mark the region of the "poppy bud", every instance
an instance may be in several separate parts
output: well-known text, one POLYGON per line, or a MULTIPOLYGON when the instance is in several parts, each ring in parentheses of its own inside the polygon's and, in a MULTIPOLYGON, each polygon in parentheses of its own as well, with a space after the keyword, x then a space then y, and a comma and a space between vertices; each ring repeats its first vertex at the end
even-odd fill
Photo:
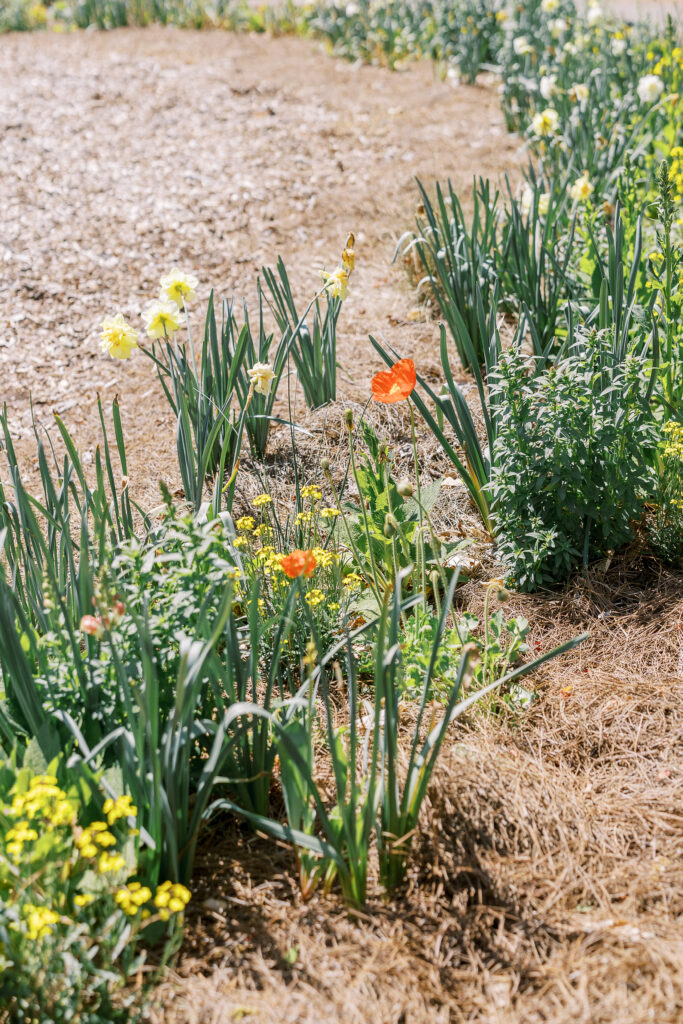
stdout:
POLYGON ((320 461, 320 465, 323 472, 329 472, 331 464, 329 458, 323 457, 320 461))
POLYGON ((350 431, 353 427, 353 412, 351 409, 347 409, 344 414, 345 422, 350 431))
POLYGON ((385 518, 383 532, 385 537, 390 538, 394 536, 399 529, 399 525, 397 519, 392 513, 388 513, 385 518))
POLYGON ((408 478, 402 478, 397 485, 397 492, 403 497, 412 497, 414 490, 412 483, 408 478))

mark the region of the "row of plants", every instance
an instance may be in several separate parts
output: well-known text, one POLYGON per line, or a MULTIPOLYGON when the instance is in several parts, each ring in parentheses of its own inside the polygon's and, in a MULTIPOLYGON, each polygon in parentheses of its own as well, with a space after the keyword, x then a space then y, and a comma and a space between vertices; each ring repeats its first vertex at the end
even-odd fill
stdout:
POLYGON ((293 396, 299 386, 311 409, 333 397, 337 323, 356 260, 350 236, 338 264, 299 315, 282 262, 256 285, 257 327, 252 327, 245 304, 238 321, 234 303, 209 300, 199 362, 194 352, 188 310, 198 287, 194 276, 177 270, 161 279, 161 294, 143 310, 144 337, 118 313, 102 321, 101 346, 113 359, 148 358, 157 369, 161 392, 175 415, 181 501, 162 484, 162 508, 150 513, 133 500, 120 406, 100 410, 103 440, 88 471, 66 425, 56 416, 56 440, 35 426, 41 495, 28 493, 4 412, 0 420, 4 468, 0 491, 0 739, 2 798, 0 805, 0 1004, 11 1019, 108 1021, 136 1019, 143 1007, 125 979, 144 970, 151 980, 179 945, 201 829, 215 815, 234 813, 251 826, 293 846, 302 896, 337 885, 350 907, 364 905, 373 857, 382 887, 392 893, 404 878, 423 803, 448 727, 481 699, 518 710, 534 696, 519 680, 582 639, 528 659, 526 620, 504 617, 505 590, 499 580, 489 583, 484 618, 454 612, 465 540, 444 540, 433 521, 440 481, 424 480, 418 456, 415 366, 407 359, 374 376, 370 401, 409 404, 414 469, 398 478, 392 451, 363 417, 344 412, 345 464, 321 458, 312 479, 301 470, 293 396), (285 498, 269 475, 267 437, 273 421, 289 425, 292 479, 285 498), (288 416, 277 414, 286 387, 288 416), (246 499, 244 480, 261 489, 246 499))

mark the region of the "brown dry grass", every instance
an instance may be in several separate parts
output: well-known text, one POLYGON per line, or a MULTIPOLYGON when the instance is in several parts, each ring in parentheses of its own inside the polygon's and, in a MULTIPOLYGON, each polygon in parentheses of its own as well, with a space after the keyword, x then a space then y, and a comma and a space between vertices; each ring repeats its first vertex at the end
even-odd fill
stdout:
MULTIPOLYGON (((454 1020, 501 1024, 673 1024, 683 1019, 683 811, 682 577, 657 567, 635 546, 605 571, 581 575, 561 591, 530 597, 512 595, 508 609, 530 619, 534 649, 545 649, 588 628, 591 639, 565 660, 545 666, 534 681, 542 696, 525 716, 501 720, 479 713, 455 731, 434 778, 406 888, 385 904, 373 882, 367 910, 352 917, 335 894, 303 904, 297 893, 291 853, 227 820, 216 820, 203 841, 183 955, 157 993, 153 1024, 226 1024, 233 1021, 315 1024, 445 1024, 454 1020)), ((433 81, 426 66, 398 74, 326 61, 315 47, 294 40, 156 31, 4 39, 0 55, 3 80, 0 182, 4 196, 3 243, 2 391, 27 460, 33 447, 28 426, 28 389, 32 388, 41 416, 59 405, 85 452, 98 440, 92 395, 123 393, 133 490, 143 503, 156 500, 156 479, 173 475, 172 428, 151 370, 142 359, 117 367, 95 355, 96 324, 116 307, 134 317, 169 263, 177 261, 197 270, 204 288, 249 295, 257 267, 283 253, 300 294, 309 292, 318 264, 333 262, 348 228, 356 228, 359 265, 341 322, 342 402, 303 419, 302 458, 312 470, 322 452, 343 457, 342 407, 361 410, 376 361, 366 333, 382 334, 436 380, 439 372, 433 325, 406 318, 415 300, 389 261, 414 204, 413 175, 451 177, 462 191, 475 173, 496 174, 516 161, 516 141, 504 135, 493 89, 452 89, 433 81)), ((373 412, 373 420, 408 466, 409 425, 400 410, 373 412)), ((480 544, 480 566, 459 599, 473 611, 481 608, 484 580, 498 571, 493 553, 480 544)), ((451 489, 440 507, 440 524, 448 530, 477 523, 461 492, 451 489)), ((284 495, 287 485, 286 438, 273 432, 274 475, 284 495)), ((422 437, 422 454, 428 473, 444 470, 432 440, 422 437)), ((243 500, 257 484, 246 476, 243 500)))

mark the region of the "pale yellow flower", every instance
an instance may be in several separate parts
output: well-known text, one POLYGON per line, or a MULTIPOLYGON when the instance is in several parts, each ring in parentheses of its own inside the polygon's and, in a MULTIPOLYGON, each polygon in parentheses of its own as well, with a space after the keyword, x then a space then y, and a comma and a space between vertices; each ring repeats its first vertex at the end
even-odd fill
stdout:
POLYGON ((271 364, 264 362, 258 362, 248 370, 250 380, 255 392, 268 396, 272 381, 275 375, 271 364))
POLYGON ((160 296, 161 300, 174 302, 181 308, 194 299, 198 281, 196 277, 177 268, 173 268, 169 273, 160 279, 161 291, 160 296))
POLYGON ((574 183, 570 189, 570 196, 572 200, 580 202, 586 202, 590 197, 593 191, 593 186, 589 179, 587 170, 574 183))
POLYGON ((157 300, 150 303, 143 312, 143 318, 147 335, 154 339, 169 337, 179 329, 181 324, 178 307, 175 302, 157 300))
POLYGON ((334 297, 343 300, 348 296, 348 287, 349 273, 346 267, 342 265, 338 267, 332 272, 320 271, 324 282, 324 288, 334 297))
POLYGON ((532 120, 532 127, 534 132, 537 136, 544 137, 554 133, 557 129, 559 125, 559 116, 557 112, 554 108, 547 108, 540 112, 536 113, 532 120))
POLYGON ((105 318, 101 326, 101 349, 109 354, 112 358, 123 359, 129 358, 133 349, 137 347, 138 333, 126 321, 122 314, 118 312, 115 316, 105 318))

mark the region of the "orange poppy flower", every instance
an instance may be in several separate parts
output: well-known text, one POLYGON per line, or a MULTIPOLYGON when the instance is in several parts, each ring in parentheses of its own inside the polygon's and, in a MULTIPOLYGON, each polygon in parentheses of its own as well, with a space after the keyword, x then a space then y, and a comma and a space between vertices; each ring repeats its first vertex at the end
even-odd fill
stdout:
POLYGON ((414 362, 409 359, 402 359, 393 365, 390 370, 377 373, 372 380, 372 395, 375 400, 384 403, 394 403, 405 400, 409 397, 416 385, 416 374, 414 362))
POLYGON ((280 559, 280 564, 284 572, 289 578, 294 579, 303 574, 308 578, 312 575, 316 567, 316 561, 311 550, 303 550, 297 549, 280 559))

